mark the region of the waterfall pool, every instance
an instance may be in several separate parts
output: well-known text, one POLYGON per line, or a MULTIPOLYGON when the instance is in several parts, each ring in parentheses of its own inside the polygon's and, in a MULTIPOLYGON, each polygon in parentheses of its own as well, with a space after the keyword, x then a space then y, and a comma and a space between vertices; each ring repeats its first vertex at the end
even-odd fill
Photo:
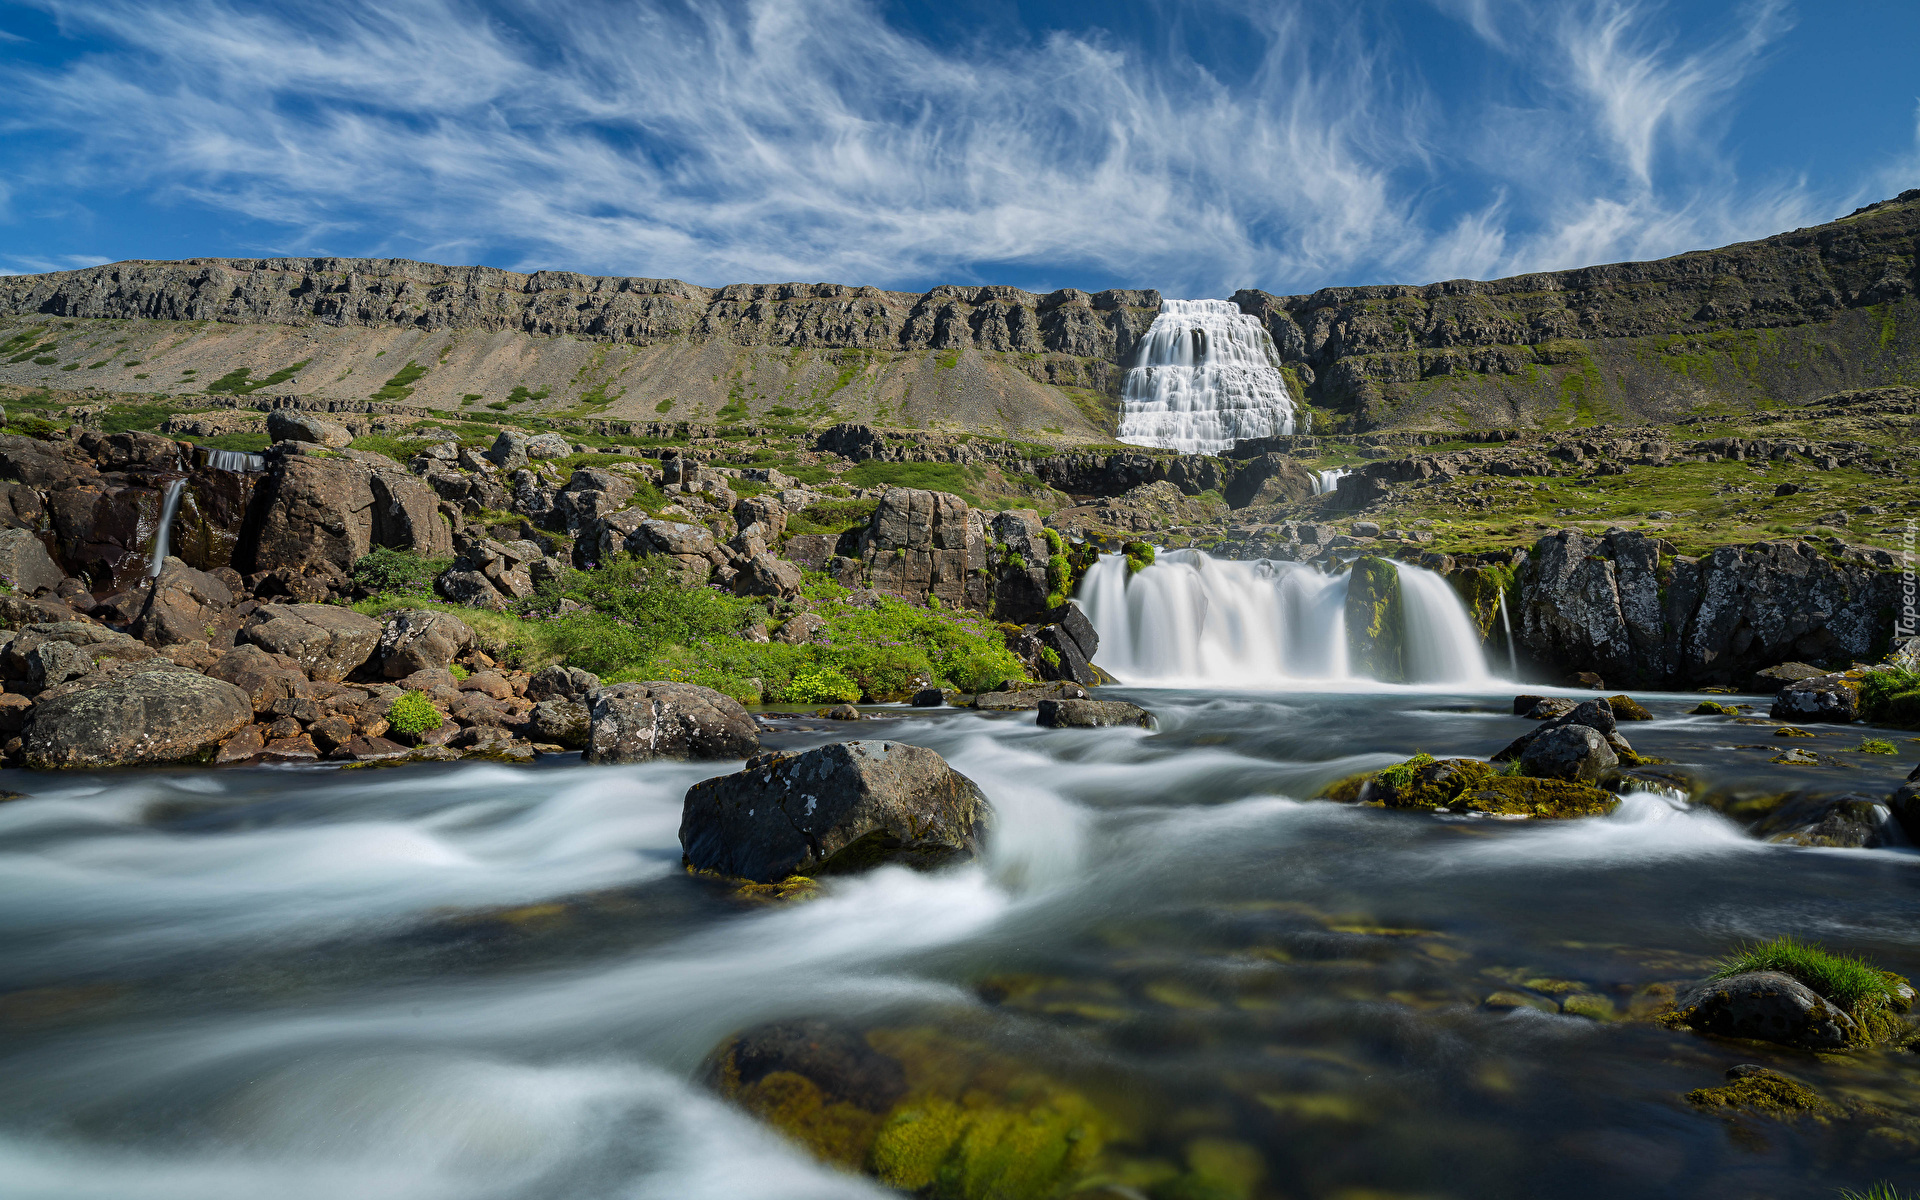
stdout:
MULTIPOLYGON (((1527 727, 1503 697, 1441 689, 1274 693, 1112 688, 1158 714, 1159 730, 1041 730, 1030 715, 891 708, 856 726, 806 719, 769 719, 768 746, 795 749, 845 737, 889 738, 933 747, 984 787, 1000 818, 985 862, 928 876, 893 869, 826 883, 819 899, 780 907, 746 903, 681 871, 676 833, 685 787, 735 764, 428 766, 346 771, 313 767, 8 776, 0 785, 29 793, 0 810, 0 1193, 9 1197, 223 1199, 882 1196, 877 1185, 824 1166, 696 1083, 704 1057, 732 1030, 813 1016, 875 1028, 968 1028, 1126 1116, 1107 1150, 1136 1174, 1098 1196, 1156 1195, 1151 1179, 1199 1158, 1231 1164, 1242 1197, 1832 1197, 1839 1188, 1920 1181, 1920 1073, 1911 1054, 1814 1055, 1707 1039, 1640 1020, 1660 984, 1697 978, 1739 942, 1790 933, 1920 976, 1920 859, 1910 850, 1816 851, 1760 843, 1716 811, 1641 793, 1608 818, 1554 824, 1442 818, 1310 801, 1325 782, 1424 750, 1486 756, 1527 727), (1872 1106, 1871 1120, 1728 1121, 1682 1099, 1739 1063, 1762 1063, 1872 1106), (1603 1021, 1556 1011, 1566 995, 1590 996, 1603 1021)), ((1697 696, 1650 696, 1632 741, 1728 788, 1891 790, 1913 753, 1812 776, 1741 744, 1765 740, 1724 719, 1686 716, 1697 696)))

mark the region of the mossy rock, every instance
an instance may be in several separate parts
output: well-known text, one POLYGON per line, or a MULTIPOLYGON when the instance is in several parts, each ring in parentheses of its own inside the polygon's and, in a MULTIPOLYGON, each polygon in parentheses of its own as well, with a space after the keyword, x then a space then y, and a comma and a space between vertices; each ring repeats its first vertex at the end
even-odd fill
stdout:
POLYGON ((1690 715, 1709 715, 1738 716, 1741 710, 1736 706, 1726 705, 1712 701, 1702 701, 1694 709, 1690 711, 1690 715))
POLYGON ((1651 712, 1627 695, 1621 694, 1605 698, 1616 721, 1645 721, 1654 719, 1651 712))
POLYGON ((1365 787, 1375 776, 1371 773, 1361 773, 1344 777, 1329 784, 1316 794, 1315 799, 1326 799, 1346 803, 1355 803, 1360 801, 1365 787))
POLYGON ((1736 1066, 1728 1071, 1729 1084, 1720 1087, 1696 1089, 1686 1094, 1687 1101, 1699 1109, 1731 1115, 1760 1115, 1782 1120, 1811 1117, 1824 1121, 1840 1115, 1840 1109, 1809 1087, 1774 1071, 1756 1066, 1736 1066))
POLYGON ((1034 1067, 1031 1062, 949 1030, 926 1027, 858 1029, 819 1020, 769 1025, 729 1039, 709 1061, 707 1079, 722 1095, 765 1120, 827 1162, 866 1173, 886 1185, 936 1200, 1046 1200, 1069 1193, 1098 1166, 1104 1146, 1121 1130, 1120 1123, 1073 1086, 1034 1067))
POLYGON ((1397 566, 1385 559, 1369 556, 1356 560, 1351 569, 1345 601, 1345 624, 1347 629, 1350 671, 1385 682, 1405 681, 1403 605, 1397 566))
POLYGON ((1440 808, 1551 819, 1565 819, 1605 815, 1618 806, 1619 797, 1600 788, 1580 783, 1501 774, 1492 764, 1472 759, 1438 759, 1421 755, 1378 773, 1364 792, 1364 798, 1390 808, 1435 810, 1440 808))

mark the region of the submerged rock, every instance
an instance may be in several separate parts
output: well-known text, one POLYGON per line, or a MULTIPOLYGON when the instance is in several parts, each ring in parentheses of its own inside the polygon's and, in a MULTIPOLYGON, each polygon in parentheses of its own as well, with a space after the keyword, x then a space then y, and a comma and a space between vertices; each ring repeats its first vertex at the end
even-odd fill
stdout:
MULTIPOLYGON (((858 1029, 820 1021, 795 1021, 762 1027, 731 1038, 714 1052, 706 1067, 706 1080, 723 1096, 783 1132, 825 1161, 866 1174, 901 1192, 950 1200, 1041 1200, 1066 1195, 1091 1172, 1123 1127, 1074 1086, 1036 1067, 1029 1053, 1003 1051, 940 1027, 858 1029)), ((1166 1196, 1236 1195, 1196 1188, 1199 1180, 1174 1179, 1190 1185, 1166 1196)))
POLYGON ((1146 710, 1127 702, 1064 699, 1060 700, 1043 700, 1038 705, 1036 722, 1039 726, 1065 728, 1089 728, 1119 726, 1136 726, 1150 729, 1154 727, 1154 718, 1146 710))
POLYGON ((1673 1020, 1701 1032, 1726 1037, 1765 1040, 1810 1049, 1839 1049, 1860 1038, 1861 1030, 1851 1016, 1797 980, 1777 971, 1750 972, 1697 984, 1676 998, 1673 1020))
POLYGON ((981 789, 931 750, 890 741, 834 743, 802 754, 766 754, 750 759, 742 772, 698 782, 686 794, 679 836, 687 863, 694 868, 765 883, 792 876, 852 872, 891 862, 925 870, 975 857, 994 814, 981 789))
POLYGON ((1620 803, 1616 795, 1584 783, 1501 774, 1496 767, 1476 759, 1434 759, 1423 754, 1362 781, 1342 781, 1325 794, 1332 799, 1354 799, 1400 809, 1444 809, 1541 818, 1560 819, 1605 815, 1620 803))
POLYGON ((614 685, 596 690, 590 694, 590 725, 584 761, 599 763, 647 762, 657 758, 694 759, 746 758, 759 748, 757 727, 739 702, 712 689, 668 680, 614 685))
POLYGON ((39 696, 24 736, 24 759, 33 768, 98 767, 200 761, 212 756, 222 741, 252 721, 253 705, 247 693, 232 684, 163 661, 102 668, 76 681, 53 688, 39 696))
POLYGON ((1705 1111, 1746 1112, 1785 1120, 1803 1116, 1830 1117, 1841 1111, 1807 1086, 1775 1071, 1755 1064, 1740 1064, 1726 1070, 1728 1085, 1696 1089, 1686 1094, 1687 1102, 1705 1111))

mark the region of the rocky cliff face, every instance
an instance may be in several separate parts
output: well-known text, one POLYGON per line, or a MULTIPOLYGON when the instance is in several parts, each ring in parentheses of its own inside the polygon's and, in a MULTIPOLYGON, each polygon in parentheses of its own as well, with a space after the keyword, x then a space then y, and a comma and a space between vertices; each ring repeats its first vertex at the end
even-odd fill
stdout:
POLYGON ((1914 381, 1920 372, 1920 189, 1830 223, 1752 242, 1658 260, 1534 274, 1485 282, 1458 280, 1427 285, 1330 288, 1300 297, 1248 290, 1233 299, 1265 322, 1284 360, 1317 404, 1352 416, 1360 426, 1494 424, 1551 413, 1665 416, 1708 399, 1794 401, 1855 387, 1914 381))
POLYGON ((1805 541, 1786 541, 1722 547, 1700 558, 1673 555, 1671 546, 1636 532, 1617 532, 1600 538, 1568 529, 1539 540, 1518 573, 1517 640, 1536 661, 1562 673, 1595 671, 1611 686, 1650 687, 1745 686, 1756 671, 1785 661, 1874 660, 1884 653, 1892 632, 1900 575, 1879 563, 1829 554, 1805 541))

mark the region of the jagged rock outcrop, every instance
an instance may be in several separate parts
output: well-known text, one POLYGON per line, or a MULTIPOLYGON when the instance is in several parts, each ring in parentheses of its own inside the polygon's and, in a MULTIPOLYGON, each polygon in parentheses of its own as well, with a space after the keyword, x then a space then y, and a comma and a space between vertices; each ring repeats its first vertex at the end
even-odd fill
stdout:
POLYGON ((1563 673, 1592 671, 1614 685, 1647 686, 1743 685, 1756 670, 1790 660, 1870 659, 1889 632, 1898 576, 1878 566, 1837 559, 1806 542, 1786 541, 1722 547, 1698 558, 1674 555, 1670 545, 1633 531, 1596 537, 1565 529, 1538 541, 1519 572, 1515 620, 1518 642, 1535 659, 1563 673))

